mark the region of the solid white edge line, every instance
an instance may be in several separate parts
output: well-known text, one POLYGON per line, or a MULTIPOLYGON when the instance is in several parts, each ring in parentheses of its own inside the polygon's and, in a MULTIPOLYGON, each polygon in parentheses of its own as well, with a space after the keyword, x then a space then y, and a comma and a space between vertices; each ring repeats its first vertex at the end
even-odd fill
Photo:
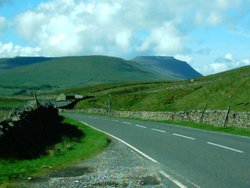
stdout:
POLYGON ((178 187, 183 188, 188 188, 186 186, 181 183, 177 180, 173 178, 173 177, 169 175, 165 172, 164 171, 160 171, 161 174, 165 177, 170 180, 178 186, 178 187))
POLYGON ((208 144, 219 147, 233 151, 240 153, 245 153, 243 151, 236 149, 225 146, 218 144, 210 142, 207 142, 207 144, 208 144))
POLYGON ((137 127, 146 128, 147 128, 147 127, 140 125, 136 124, 137 127))
POLYGON ((152 130, 160 132, 165 133, 166 131, 158 129, 152 128, 152 130))
POLYGON ((133 123, 127 122, 122 122, 122 123, 131 125, 133 123))
POLYGON ((107 135, 114 138, 119 141, 126 145, 143 156, 148 159, 155 163, 157 163, 159 162, 150 157, 149 156, 138 149, 129 144, 121 139, 111 134, 101 130, 90 125, 89 124, 82 121, 81 121, 82 123, 94 129, 107 135))
POLYGON ((172 134, 175 136, 176 136, 188 139, 193 140, 195 140, 195 138, 190 137, 183 135, 175 133, 172 134))
POLYGON ((142 157, 137 154, 137 153, 130 149, 131 152, 138 157, 138 158, 143 159, 142 157))

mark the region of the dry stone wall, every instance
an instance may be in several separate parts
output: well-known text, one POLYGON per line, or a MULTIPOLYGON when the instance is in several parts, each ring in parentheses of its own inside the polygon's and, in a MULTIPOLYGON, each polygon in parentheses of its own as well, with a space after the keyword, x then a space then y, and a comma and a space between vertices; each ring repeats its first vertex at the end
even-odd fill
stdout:
POLYGON ((15 111, 7 118, 1 121, 0 122, 0 157, 10 157, 31 158, 40 154, 41 151, 45 150, 45 146, 54 141, 56 138, 61 119, 58 114, 58 110, 52 106, 44 106, 28 105, 22 109, 15 111))
POLYGON ((229 126, 246 127, 250 128, 250 112, 239 112, 231 111, 223 110, 206 110, 202 116, 203 111, 201 110, 195 110, 175 112, 160 112, 138 111, 112 111, 111 113, 107 113, 107 109, 89 108, 91 109, 80 110, 83 112, 98 114, 105 115, 111 115, 116 117, 133 118, 139 118, 147 120, 164 120, 179 121, 198 122, 215 125, 218 126, 224 126, 225 122, 225 126, 229 126), (227 113, 228 113, 228 117, 226 118, 227 113))

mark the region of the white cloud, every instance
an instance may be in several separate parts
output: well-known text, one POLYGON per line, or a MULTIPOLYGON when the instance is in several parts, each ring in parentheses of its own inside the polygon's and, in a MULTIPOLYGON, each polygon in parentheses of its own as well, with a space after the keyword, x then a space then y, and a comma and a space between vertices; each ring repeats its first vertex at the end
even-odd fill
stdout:
POLYGON ((232 61, 233 59, 233 58, 231 53, 227 53, 224 55, 224 59, 227 60, 232 61))
POLYGON ((192 57, 188 55, 178 54, 174 56, 176 59, 187 62, 187 63, 191 63, 193 59, 192 57))
POLYGON ((90 0, 86 1, 70 0, 53 0, 41 3, 37 8, 18 15, 15 19, 14 25, 16 25, 17 30, 22 37, 28 42, 40 47, 45 54, 51 56, 74 55, 94 54, 98 53, 125 57, 137 54, 174 55, 184 53, 186 39, 188 34, 186 30, 190 30, 192 26, 205 25, 215 25, 224 21, 228 15, 226 11, 237 4, 238 0, 214 0, 214 2, 204 1, 193 4, 188 1, 157 0, 137 1, 129 3, 125 0, 90 0), (139 30, 146 30, 143 38, 139 31, 139 30))
POLYGON ((224 63, 225 64, 221 63, 212 63, 208 66, 210 67, 210 71, 212 71, 212 73, 216 73, 221 72, 228 70, 230 65, 228 65, 224 63))
POLYGON ((121 31, 121 32, 116 34, 116 42, 118 46, 124 49, 128 49, 130 46, 130 44, 132 33, 131 31, 121 31))
POLYGON ((232 69, 237 68, 243 66, 245 66, 250 65, 250 60, 248 59, 240 59, 234 58, 232 54, 230 53, 226 53, 221 59, 221 57, 215 60, 214 62, 202 67, 198 68, 199 71, 205 75, 218 73, 221 72, 232 69))
POLYGON ((250 60, 249 59, 245 59, 242 61, 243 65, 250 65, 250 60))
POLYGON ((15 45, 11 42, 7 43, 1 43, 0 41, 0 58, 10 57, 23 56, 40 56, 41 54, 41 49, 38 47, 33 48, 31 47, 27 47, 23 46, 15 45))
POLYGON ((184 37, 181 36, 178 31, 172 23, 164 23, 163 26, 159 27, 153 29, 150 34, 138 49, 140 51, 150 50, 149 49, 153 50, 154 54, 161 55, 163 55, 174 54, 182 51, 183 47, 183 43, 184 37))

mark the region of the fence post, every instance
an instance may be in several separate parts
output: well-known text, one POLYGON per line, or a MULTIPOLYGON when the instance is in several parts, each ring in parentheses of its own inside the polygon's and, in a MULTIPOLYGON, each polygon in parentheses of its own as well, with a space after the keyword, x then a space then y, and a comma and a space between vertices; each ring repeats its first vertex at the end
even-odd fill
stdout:
POLYGON ((199 123, 202 123, 202 121, 205 111, 207 107, 207 105, 206 103, 203 109, 202 113, 200 117, 199 123))
POLYGON ((37 97, 36 92, 33 92, 34 100, 35 98, 36 107, 36 109, 39 105, 37 97))
POLYGON ((111 110, 112 106, 112 101, 111 94, 109 94, 109 96, 107 104, 107 110, 108 114, 110 114, 112 109, 111 110))
POLYGON ((228 116, 230 112, 230 106, 229 106, 224 120, 223 127, 225 127, 228 119, 228 116))

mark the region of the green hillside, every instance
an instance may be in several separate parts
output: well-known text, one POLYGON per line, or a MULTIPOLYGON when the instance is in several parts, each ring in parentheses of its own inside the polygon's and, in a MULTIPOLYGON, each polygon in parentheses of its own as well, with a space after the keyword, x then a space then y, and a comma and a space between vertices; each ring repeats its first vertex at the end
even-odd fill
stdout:
POLYGON ((81 109, 93 107, 102 108, 106 108, 107 101, 110 99, 109 94, 111 94, 112 106, 113 110, 124 110, 167 111, 176 111, 192 109, 203 109, 206 104, 208 109, 227 109, 230 105, 232 110, 241 111, 250 111, 250 99, 249 95, 250 91, 250 66, 246 66, 241 68, 197 79, 181 81, 157 82, 139 82, 119 84, 107 84, 84 88, 77 88, 69 89, 59 92, 72 93, 76 93, 86 95, 92 95, 96 97, 95 99, 90 99, 85 101, 81 101, 75 108, 81 109))
POLYGON ((152 80, 159 79, 159 77, 153 74, 140 69, 136 66, 130 62, 119 58, 108 57, 102 56, 86 56, 84 57, 66 57, 56 58, 40 63, 33 63, 23 66, 17 66, 12 68, 0 70, 0 87, 11 90, 16 89, 22 90, 23 89, 37 89, 35 90, 42 89, 61 88, 70 86, 85 85, 91 85, 103 83, 114 82, 126 81, 131 80, 152 80))
MULTIPOLYGON (((136 81, 171 80, 178 78, 172 74, 159 74, 153 70, 147 69, 134 61, 130 61, 115 57, 99 56, 80 56, 78 57, 60 57, 56 58, 34 57, 19 57, 7 59, 0 59, 0 95, 27 95, 35 91, 49 91, 69 87, 82 86, 97 85, 105 83, 111 83, 132 81, 136 81)), ((188 71, 194 71, 192 68, 188 71)), ((177 59, 175 63, 178 63, 177 59)))

